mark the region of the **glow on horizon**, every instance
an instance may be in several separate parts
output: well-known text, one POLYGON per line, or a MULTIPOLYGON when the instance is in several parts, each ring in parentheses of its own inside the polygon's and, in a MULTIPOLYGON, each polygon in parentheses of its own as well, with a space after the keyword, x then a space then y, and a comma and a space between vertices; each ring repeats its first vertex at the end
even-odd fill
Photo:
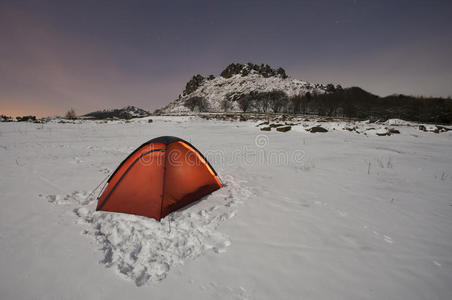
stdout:
POLYGON ((377 95, 401 94, 448 97, 452 95, 452 59, 452 36, 449 29, 452 25, 452 2, 418 1, 409 2, 384 0, 378 1, 300 1, 283 3, 260 0, 258 6, 248 1, 203 3, 199 1, 192 2, 112 1, 104 2, 60 1, 5 0, 0 2, 0 115, 35 115, 39 117, 64 114, 71 107, 79 114, 101 109, 116 108, 132 105, 151 111, 161 107, 176 99, 193 74, 217 74, 229 64, 235 62, 267 63, 273 67, 283 67, 291 77, 316 83, 332 83, 344 86, 358 86, 377 95))
POLYGON ((33 115, 39 118, 47 117, 57 115, 63 115, 66 113, 58 109, 48 108, 50 107, 44 107, 40 105, 33 104, 17 106, 14 105, 14 101, 1 100, 1 103, 10 103, 7 105, 2 105, 0 108, 0 115, 4 115, 12 117, 24 116, 33 115))

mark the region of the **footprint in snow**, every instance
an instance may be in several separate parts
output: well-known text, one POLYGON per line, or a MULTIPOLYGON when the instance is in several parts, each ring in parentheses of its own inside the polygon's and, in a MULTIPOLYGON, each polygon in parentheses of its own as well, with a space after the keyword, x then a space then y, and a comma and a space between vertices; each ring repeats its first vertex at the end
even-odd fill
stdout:
POLYGON ((77 223, 84 227, 82 234, 95 240, 102 256, 99 262, 116 271, 118 275, 133 281, 138 287, 150 281, 159 281, 165 279, 173 266, 183 264, 185 260, 194 259, 208 251, 221 254, 232 244, 230 238, 218 230, 220 224, 234 216, 239 203, 253 194, 231 176, 224 177, 225 187, 207 196, 196 204, 168 215, 159 222, 153 219, 134 215, 95 211, 95 200, 85 192, 76 191, 65 196, 57 195, 51 195, 47 196, 48 201, 55 204, 70 204, 74 206, 73 212, 80 222, 77 223))
POLYGON ((340 210, 337 210, 337 213, 342 217, 346 217, 347 215, 347 213, 340 210))
POLYGON ((388 243, 392 244, 393 242, 392 238, 386 235, 384 235, 384 241, 388 243))

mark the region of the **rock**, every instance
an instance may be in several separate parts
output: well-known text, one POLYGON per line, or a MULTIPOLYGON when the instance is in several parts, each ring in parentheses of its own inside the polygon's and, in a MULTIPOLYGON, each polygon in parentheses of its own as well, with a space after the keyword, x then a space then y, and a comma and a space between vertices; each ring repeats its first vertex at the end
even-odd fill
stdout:
POLYGON ((389 128, 388 131, 390 134, 400 134, 400 131, 394 128, 389 128))
POLYGON ((263 127, 259 129, 262 131, 271 131, 271 127, 263 127))
POLYGON ((444 132, 451 131, 452 129, 450 128, 438 125, 436 125, 436 129, 437 128, 439 132, 444 132))
POLYGON ((335 120, 333 118, 327 117, 328 118, 319 119, 318 122, 332 122, 335 120))
POLYGON ((267 125, 270 123, 267 121, 260 123, 257 125, 255 126, 258 127, 259 127, 263 125, 267 125))
POLYGON ((388 131, 384 132, 377 132, 376 135, 379 136, 389 136, 392 134, 388 131))
POLYGON ((426 126, 422 125, 419 125, 419 130, 426 132, 430 132, 437 133, 437 134, 442 132, 446 132, 452 130, 451 128, 446 127, 438 125, 436 125, 434 129, 427 129, 426 126))
POLYGON ((328 130, 324 128, 319 125, 308 129, 306 130, 312 133, 323 133, 328 132, 328 130))
POLYGON ((291 126, 282 126, 284 127, 280 127, 276 128, 277 131, 282 132, 286 132, 291 130, 291 126))
POLYGON ((390 136, 391 134, 390 130, 386 127, 385 128, 381 128, 376 131, 376 135, 379 136, 390 136))
POLYGON ((283 124, 270 124, 271 129, 272 128, 275 128, 280 127, 285 125, 283 124))
POLYGON ((152 123, 154 121, 152 119, 148 119, 148 123, 152 123))
POLYGON ((183 92, 183 95, 187 95, 193 92, 198 89, 199 85, 200 87, 205 80, 205 79, 202 75, 196 74, 198 75, 194 75, 187 83, 185 88, 183 92))
POLYGON ((257 73, 261 75, 266 78, 274 76, 280 77, 284 79, 288 77, 287 76, 284 69, 280 68, 276 69, 271 68, 268 64, 263 64, 259 65, 251 63, 244 64, 236 63, 232 63, 226 67, 226 69, 221 72, 220 76, 225 78, 229 78, 234 75, 239 74, 242 76, 246 76, 251 73, 257 73))

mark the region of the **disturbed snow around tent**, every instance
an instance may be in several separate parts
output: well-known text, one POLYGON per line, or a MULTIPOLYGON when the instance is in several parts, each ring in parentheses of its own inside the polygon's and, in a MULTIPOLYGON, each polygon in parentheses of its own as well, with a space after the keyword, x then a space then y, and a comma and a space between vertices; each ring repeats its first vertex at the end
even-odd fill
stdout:
POLYGON ((140 216, 126 214, 95 211, 95 205, 96 199, 87 193, 75 192, 63 197, 59 195, 47 195, 48 201, 59 205, 73 205, 75 215, 80 218, 78 222, 85 228, 82 233, 94 238, 103 254, 100 262, 114 269, 121 275, 134 281, 138 287, 150 280, 159 280, 164 279, 172 266, 178 264, 183 264, 185 260, 196 257, 207 251, 212 250, 217 253, 224 252, 226 247, 230 245, 229 237, 218 231, 217 227, 225 220, 235 216, 237 204, 243 199, 249 196, 249 191, 244 188, 231 176, 224 176, 225 187, 209 195, 192 205, 169 215, 160 222, 153 219, 140 216))

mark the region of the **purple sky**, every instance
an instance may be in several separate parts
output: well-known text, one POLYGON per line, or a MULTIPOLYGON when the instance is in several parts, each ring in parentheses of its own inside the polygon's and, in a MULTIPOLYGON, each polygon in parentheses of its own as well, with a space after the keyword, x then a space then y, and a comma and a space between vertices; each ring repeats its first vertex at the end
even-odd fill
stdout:
POLYGON ((380 95, 399 93, 430 96, 452 96, 452 1, 385 1, 338 0, 334 1, 179 1, 10 1, 0 0, 0 114, 16 115, 33 114, 40 116, 63 113, 72 107, 80 114, 94 110, 134 105, 150 110, 161 107, 177 97, 193 74, 218 74, 231 62, 267 63, 274 67, 284 67, 289 76, 313 82, 339 83, 345 86, 358 86, 380 95))

